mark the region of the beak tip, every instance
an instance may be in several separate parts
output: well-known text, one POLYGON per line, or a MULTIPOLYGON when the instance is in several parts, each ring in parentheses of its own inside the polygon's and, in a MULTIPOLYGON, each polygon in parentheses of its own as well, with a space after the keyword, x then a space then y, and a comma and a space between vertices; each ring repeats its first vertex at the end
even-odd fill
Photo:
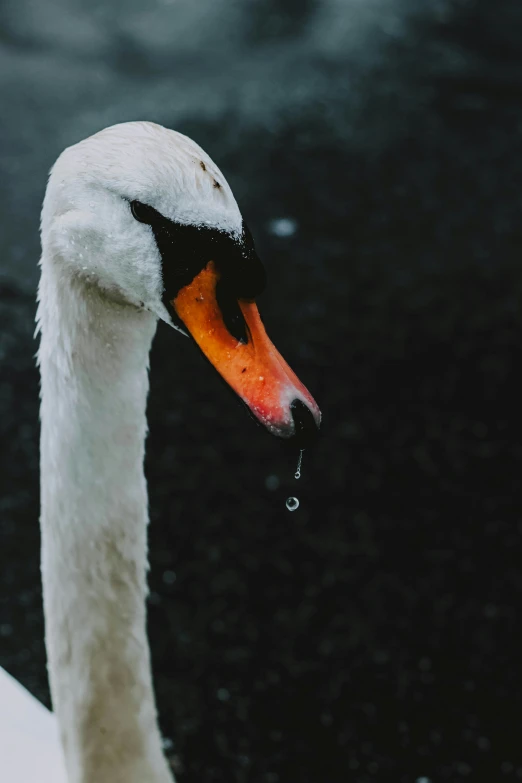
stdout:
POLYGON ((318 438, 320 425, 321 416, 318 409, 314 411, 301 400, 296 398, 291 404, 290 407, 294 424, 294 433, 289 441, 302 450, 315 444, 318 438))

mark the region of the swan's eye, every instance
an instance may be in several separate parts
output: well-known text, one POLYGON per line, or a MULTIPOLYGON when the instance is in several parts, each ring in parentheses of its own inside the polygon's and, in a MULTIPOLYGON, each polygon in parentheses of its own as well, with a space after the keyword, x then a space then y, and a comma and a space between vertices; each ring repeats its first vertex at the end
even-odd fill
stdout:
POLYGON ((133 217, 138 221, 149 225, 161 218, 161 215, 155 209, 148 205, 134 199, 130 204, 133 217))

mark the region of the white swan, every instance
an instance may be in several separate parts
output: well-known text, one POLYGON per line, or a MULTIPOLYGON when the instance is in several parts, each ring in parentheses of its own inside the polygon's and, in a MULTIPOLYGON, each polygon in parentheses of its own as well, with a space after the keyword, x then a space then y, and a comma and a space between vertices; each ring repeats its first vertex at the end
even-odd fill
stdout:
POLYGON ((113 126, 64 151, 52 169, 45 197, 41 225, 42 249, 38 318, 41 339, 38 357, 41 373, 41 491, 42 569, 49 678, 69 783, 171 783, 172 777, 164 757, 157 723, 145 629, 147 493, 143 471, 149 350, 158 318, 192 335, 198 346, 264 426, 275 435, 294 439, 299 446, 320 425, 318 406, 268 340, 253 299, 264 282, 262 267, 227 181, 209 157, 190 139, 154 124, 141 122, 113 126))

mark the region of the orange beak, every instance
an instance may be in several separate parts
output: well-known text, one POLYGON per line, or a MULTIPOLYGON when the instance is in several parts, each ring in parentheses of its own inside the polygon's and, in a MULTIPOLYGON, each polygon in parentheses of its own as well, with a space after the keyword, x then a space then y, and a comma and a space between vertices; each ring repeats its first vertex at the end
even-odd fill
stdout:
POLYGON ((321 414, 316 402, 279 353, 267 336, 254 300, 238 299, 238 305, 246 325, 247 342, 238 341, 228 330, 218 303, 216 288, 220 275, 212 260, 190 283, 180 290, 171 303, 180 318, 206 357, 257 418, 272 434, 285 438, 297 437, 302 448, 310 435, 315 434, 321 422, 321 414))

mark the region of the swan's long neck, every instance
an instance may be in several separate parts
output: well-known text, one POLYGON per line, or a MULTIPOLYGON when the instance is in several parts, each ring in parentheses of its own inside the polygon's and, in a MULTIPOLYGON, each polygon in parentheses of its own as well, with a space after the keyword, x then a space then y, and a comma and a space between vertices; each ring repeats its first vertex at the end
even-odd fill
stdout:
POLYGON ((84 282, 69 277, 44 255, 39 294, 41 393, 41 496, 42 568, 49 675, 54 708, 58 717, 70 783, 165 783, 172 780, 163 756, 156 718, 145 626, 147 493, 143 470, 149 349, 157 321, 151 314, 109 301, 84 282))

